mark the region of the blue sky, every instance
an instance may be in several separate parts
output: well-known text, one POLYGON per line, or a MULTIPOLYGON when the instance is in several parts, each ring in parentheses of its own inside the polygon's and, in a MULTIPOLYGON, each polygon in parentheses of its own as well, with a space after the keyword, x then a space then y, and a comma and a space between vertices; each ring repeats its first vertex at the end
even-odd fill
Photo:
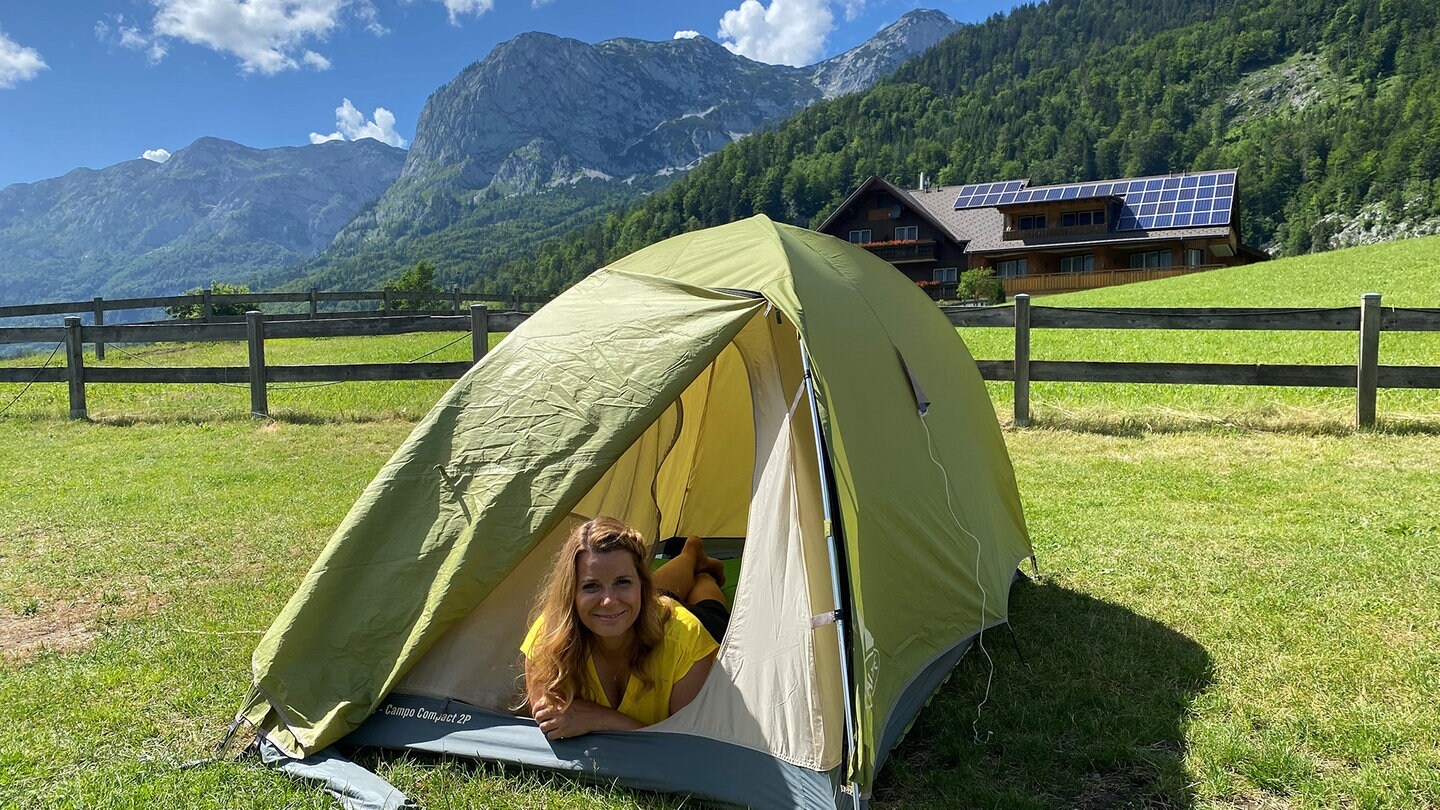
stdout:
POLYGON ((322 137, 374 137, 407 146, 427 96, 497 44, 525 31, 538 30, 591 42, 622 36, 658 40, 694 31, 759 61, 809 64, 848 50, 912 8, 937 8, 964 22, 975 22, 1015 4, 1009 0, 340 0, 0 0, 0 186, 57 176, 77 167, 99 168, 149 153, 159 159, 208 134, 257 147, 301 145, 322 137))

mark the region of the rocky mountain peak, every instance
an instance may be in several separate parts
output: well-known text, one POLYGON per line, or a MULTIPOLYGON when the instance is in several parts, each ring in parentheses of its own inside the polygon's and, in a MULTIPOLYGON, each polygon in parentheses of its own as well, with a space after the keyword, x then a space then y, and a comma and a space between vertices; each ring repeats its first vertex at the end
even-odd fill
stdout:
POLYGON ((927 50, 959 28, 961 24, 939 10, 920 9, 907 13, 861 45, 837 56, 813 66, 815 86, 828 98, 862 90, 896 69, 903 62, 927 50))

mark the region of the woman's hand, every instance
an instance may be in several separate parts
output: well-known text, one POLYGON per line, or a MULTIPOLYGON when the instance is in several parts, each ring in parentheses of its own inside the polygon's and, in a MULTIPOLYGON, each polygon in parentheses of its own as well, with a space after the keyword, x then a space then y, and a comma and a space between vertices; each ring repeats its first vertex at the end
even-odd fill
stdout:
POLYGON ((592 729, 584 723, 583 712, 577 705, 580 701, 574 701, 567 707, 563 708, 546 698, 542 698, 539 702, 532 706, 533 716, 540 728, 549 740, 557 740, 589 733, 592 729))
POLYGON ((550 740, 566 739, 597 731, 621 731, 642 728, 643 724, 617 711, 583 699, 573 699, 569 706, 564 708, 547 698, 541 698, 533 707, 533 716, 540 728, 550 740))

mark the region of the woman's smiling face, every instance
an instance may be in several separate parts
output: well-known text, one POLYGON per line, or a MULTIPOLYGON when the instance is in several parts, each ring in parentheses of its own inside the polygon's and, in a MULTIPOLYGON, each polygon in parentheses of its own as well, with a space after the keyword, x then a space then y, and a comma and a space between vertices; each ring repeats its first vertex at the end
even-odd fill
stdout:
POLYGON ((642 588, 632 555, 624 551, 600 552, 582 551, 577 559, 575 607, 582 624, 596 636, 609 639, 622 637, 631 631, 639 610, 642 588))

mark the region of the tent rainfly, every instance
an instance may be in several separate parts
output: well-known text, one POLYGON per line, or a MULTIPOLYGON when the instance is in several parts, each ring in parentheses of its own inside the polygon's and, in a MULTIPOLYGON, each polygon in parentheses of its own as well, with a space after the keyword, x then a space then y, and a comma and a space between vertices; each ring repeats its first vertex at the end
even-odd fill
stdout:
POLYGON ((831 237, 758 217, 665 240, 598 271, 534 314, 462 378, 427 415, 364 492, 253 653, 253 685, 236 721, 256 727, 264 759, 293 774, 322 779, 350 807, 398 807, 405 799, 386 782, 335 753, 331 745, 404 748, 570 771, 600 780, 749 806, 863 807, 886 756, 982 629, 1006 622, 1009 590, 1019 563, 1032 554, 1010 461, 978 368, 952 326, 921 291, 869 252, 831 237), (573 522, 603 514, 619 517, 652 539, 691 535, 729 539, 741 558, 731 623, 708 679, 693 704, 644 730, 548 742, 532 720, 512 712, 521 684, 520 645, 537 585, 573 522))

